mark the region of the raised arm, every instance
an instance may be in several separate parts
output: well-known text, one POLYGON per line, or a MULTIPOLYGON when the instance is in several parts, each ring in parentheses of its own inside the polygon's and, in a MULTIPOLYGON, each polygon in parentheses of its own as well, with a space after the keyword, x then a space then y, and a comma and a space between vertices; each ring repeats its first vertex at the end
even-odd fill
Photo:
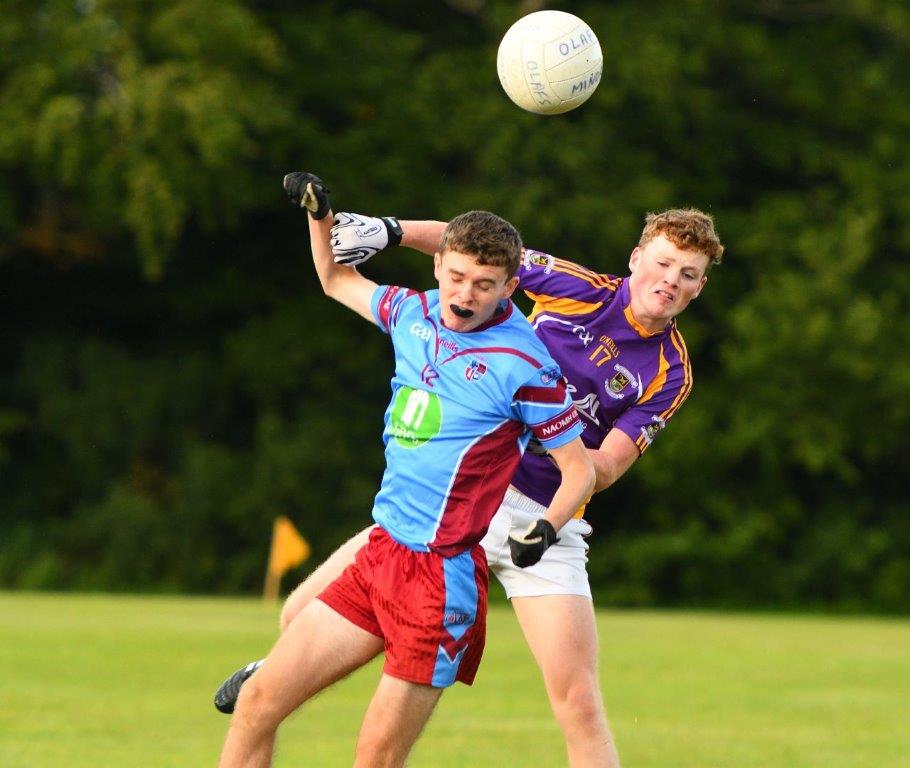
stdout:
POLYGON ((374 217, 348 212, 341 212, 336 215, 331 231, 331 246, 336 263, 351 266, 360 265, 380 251, 392 246, 401 245, 432 255, 437 251, 447 222, 431 220, 412 220, 400 221, 393 217, 374 217))
POLYGON ((320 179, 311 173, 295 172, 285 175, 284 187, 292 203, 308 211, 310 242, 315 268, 325 294, 348 307, 370 321, 374 321, 371 309, 371 300, 377 284, 363 276, 355 269, 335 263, 332 252, 331 239, 332 217, 328 190, 320 179))
POLYGON ((434 255, 437 250, 447 223, 433 220, 405 220, 400 222, 402 233, 401 244, 429 255, 434 255))
POLYGON ((314 220, 311 216, 309 220, 310 239, 314 264, 325 294, 351 309, 369 321, 374 322, 371 307, 372 297, 377 286, 375 282, 363 276, 355 269, 336 264, 333 260, 329 242, 331 219, 314 220))

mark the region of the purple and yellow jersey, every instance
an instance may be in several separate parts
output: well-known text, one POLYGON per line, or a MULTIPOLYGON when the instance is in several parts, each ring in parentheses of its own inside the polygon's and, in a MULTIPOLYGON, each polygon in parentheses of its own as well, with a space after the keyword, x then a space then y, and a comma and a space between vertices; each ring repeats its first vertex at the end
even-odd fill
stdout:
MULTIPOLYGON (((529 318, 537 335, 545 344, 568 380, 570 393, 585 426, 581 437, 588 448, 598 448, 611 428, 620 429, 632 439, 642 454, 689 395, 692 385, 692 371, 685 343, 673 320, 663 331, 651 335, 631 315, 628 279, 598 273, 538 251, 526 250, 519 273, 521 289, 536 303, 529 318)), ((537 502, 548 506, 560 481, 560 472, 547 458, 528 451, 521 462, 512 484, 537 502)))
POLYGON ((433 551, 450 558, 479 543, 500 503, 532 433, 545 446, 555 449, 580 435, 583 427, 559 368, 520 311, 508 300, 491 320, 469 333, 452 332, 441 321, 438 290, 420 293, 394 286, 379 286, 372 297, 372 313, 377 324, 391 336, 395 353, 395 371, 392 381, 392 397, 385 414, 384 444, 387 467, 373 509, 373 518, 398 542, 416 551, 433 551))

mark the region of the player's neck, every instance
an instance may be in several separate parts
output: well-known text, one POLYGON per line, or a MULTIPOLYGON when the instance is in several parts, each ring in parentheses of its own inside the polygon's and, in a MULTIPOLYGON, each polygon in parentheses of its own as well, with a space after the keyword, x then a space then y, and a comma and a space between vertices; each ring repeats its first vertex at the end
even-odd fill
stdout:
POLYGON ((632 300, 625 308, 624 312, 627 320, 632 328, 643 337, 647 337, 661 334, 672 322, 672 318, 670 319, 648 317, 643 313, 635 311, 634 304, 632 300))

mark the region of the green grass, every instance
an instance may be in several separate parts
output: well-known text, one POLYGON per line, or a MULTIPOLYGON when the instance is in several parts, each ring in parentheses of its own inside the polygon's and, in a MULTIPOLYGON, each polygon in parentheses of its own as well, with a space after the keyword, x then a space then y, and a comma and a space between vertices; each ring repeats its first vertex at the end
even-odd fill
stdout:
MULTIPOLYGON (((811 768, 886 768, 910 765, 910 620, 650 612, 603 612, 598 615, 602 647, 602 680, 611 721, 626 768, 707 768, 713 766, 811 768)), ((266 650, 274 637, 278 608, 250 600, 49 595, 0 593, 0 765, 4 768, 95 768, 99 766, 176 767, 215 765, 228 720, 211 708, 212 691, 227 673, 266 650)), ((563 746, 535 668, 507 606, 491 610, 488 650, 474 688, 458 686, 447 692, 409 762, 413 767, 564 766, 563 746)), ((374 663, 308 704, 282 728, 275 766, 349 766, 361 716, 380 672, 374 663)))

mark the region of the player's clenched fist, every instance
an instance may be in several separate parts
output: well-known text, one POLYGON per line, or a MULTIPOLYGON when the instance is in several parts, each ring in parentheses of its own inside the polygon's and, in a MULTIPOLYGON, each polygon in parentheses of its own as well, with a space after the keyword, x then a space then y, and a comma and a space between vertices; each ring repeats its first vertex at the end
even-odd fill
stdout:
POLYGON ((540 560, 547 548, 559 540, 552 524, 544 518, 540 518, 528 526, 527 530, 520 534, 511 533, 509 537, 510 554, 513 562, 517 567, 524 568, 535 564, 540 560))
POLYGON ((393 217, 371 217, 354 213, 340 212, 335 216, 335 223, 331 230, 331 244, 335 262, 349 266, 358 266, 386 247, 400 244, 402 237, 402 230, 397 219, 393 217))
POLYGON ((284 189, 293 205, 308 210, 314 219, 319 220, 325 217, 331 206, 329 195, 330 191, 319 177, 311 173, 305 172, 291 172, 284 177, 283 184, 284 189))

